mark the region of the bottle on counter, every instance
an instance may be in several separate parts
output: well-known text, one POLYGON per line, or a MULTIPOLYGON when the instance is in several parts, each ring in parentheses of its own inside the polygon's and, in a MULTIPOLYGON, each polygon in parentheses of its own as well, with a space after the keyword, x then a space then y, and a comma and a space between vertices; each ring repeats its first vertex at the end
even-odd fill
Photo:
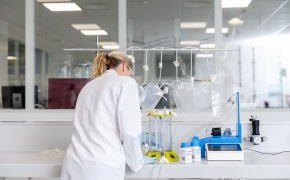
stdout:
POLYGON ((184 142, 181 143, 180 152, 180 163, 192 163, 192 148, 190 147, 190 143, 184 142))
POLYGON ((192 152, 192 162, 202 161, 201 160, 201 149, 199 143, 199 139, 196 135, 195 138, 194 136, 190 145, 192 152))

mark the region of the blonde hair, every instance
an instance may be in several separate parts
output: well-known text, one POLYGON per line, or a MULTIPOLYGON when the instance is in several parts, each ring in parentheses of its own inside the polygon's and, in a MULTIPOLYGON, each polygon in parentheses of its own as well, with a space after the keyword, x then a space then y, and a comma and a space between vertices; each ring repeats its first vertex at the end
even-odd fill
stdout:
POLYGON ((119 64, 124 63, 125 63, 131 68, 133 68, 133 64, 131 60, 127 55, 120 51, 113 51, 109 53, 100 52, 95 58, 93 62, 93 78, 101 76, 105 71, 110 69, 112 68, 116 68, 119 64))

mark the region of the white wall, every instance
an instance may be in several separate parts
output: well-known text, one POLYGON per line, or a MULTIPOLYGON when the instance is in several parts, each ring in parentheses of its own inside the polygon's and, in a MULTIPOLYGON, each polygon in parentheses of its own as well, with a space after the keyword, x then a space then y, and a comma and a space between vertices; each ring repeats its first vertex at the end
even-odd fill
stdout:
MULTIPOLYGON (((73 128, 72 127, 71 120, 73 116, 73 111, 64 113, 54 111, 50 114, 39 113, 23 113, 21 117, 20 114, 2 112, 0 119, 0 143, 1 141, 0 151, 36 151, 55 148, 65 149, 68 146, 73 128), (12 122, 13 120, 19 122, 12 122)), ((258 146, 249 146, 249 147, 264 151, 275 151, 290 150, 290 111, 281 111, 277 112, 271 111, 259 111, 253 112, 261 121, 261 127, 260 131, 262 136, 266 136, 270 139, 268 141, 258 146)), ((195 135, 203 135, 206 130, 209 132, 212 126, 221 126, 217 123, 209 122, 212 116, 211 113, 200 113, 196 114, 180 114, 177 119, 174 119, 173 128, 173 145, 174 149, 178 149, 181 141, 188 141, 195 135)), ((250 126, 248 120, 252 112, 242 112, 241 118, 243 122, 243 136, 247 137, 250 126)), ((225 121, 221 127, 231 127, 234 133, 235 127, 235 119, 231 119, 230 121, 225 121)), ((145 129, 146 124, 143 124, 145 129)), ((148 117, 144 117, 145 120, 148 117)))

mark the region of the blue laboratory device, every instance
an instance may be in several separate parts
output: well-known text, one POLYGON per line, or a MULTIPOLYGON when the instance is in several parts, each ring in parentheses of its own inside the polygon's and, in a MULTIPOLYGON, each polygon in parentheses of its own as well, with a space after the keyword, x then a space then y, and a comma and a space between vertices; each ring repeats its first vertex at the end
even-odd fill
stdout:
POLYGON ((240 102, 239 92, 236 92, 235 95, 236 107, 237 115, 236 113, 237 119, 237 132, 236 136, 215 136, 204 138, 199 140, 199 144, 201 148, 201 157, 204 158, 206 157, 206 145, 209 144, 242 144, 242 128, 240 120, 240 102))

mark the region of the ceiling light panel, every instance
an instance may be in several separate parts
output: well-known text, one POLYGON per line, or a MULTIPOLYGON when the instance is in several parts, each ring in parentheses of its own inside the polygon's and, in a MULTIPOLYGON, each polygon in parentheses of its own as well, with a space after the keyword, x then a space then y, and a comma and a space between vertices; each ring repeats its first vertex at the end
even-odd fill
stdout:
POLYGON ((109 49, 114 50, 115 49, 119 49, 119 45, 102 45, 102 48, 105 49, 109 49))
MULTIPOLYGON (((207 34, 211 34, 215 33, 215 28, 207 28, 206 31, 207 34)), ((222 33, 224 34, 228 33, 229 29, 227 28, 222 28, 222 33)))
POLYGON ((206 26, 207 25, 206 22, 181 22, 180 24, 180 28, 185 29, 204 29, 206 26))
POLYGON ((213 54, 196 54, 196 57, 199 58, 212 58, 213 56, 213 54))
POLYGON ((108 33, 104 30, 81 30, 81 33, 87 36, 95 36, 104 35, 108 35, 108 33))
POLYGON ((180 41, 180 45, 190 45, 194 46, 195 45, 199 45, 200 43, 200 41, 195 41, 187 40, 183 40, 185 41, 180 41))
POLYGON ((249 6, 252 0, 222 0, 222 8, 245 8, 249 6))
POLYGON ((71 24, 72 27, 78 30, 100 30, 101 29, 100 26, 99 26, 96 24, 71 24))
POLYGON ((43 3, 44 6, 51 11, 55 12, 68 11, 80 11, 82 10, 77 4, 72 2, 67 2, 69 3, 43 3))
POLYGON ((245 22, 239 18, 235 17, 235 18, 230 19, 228 22, 230 25, 235 26, 239 26, 243 24, 245 22))
POLYGON ((211 48, 215 48, 215 44, 202 44, 201 43, 200 48, 205 48, 210 49, 211 48))
POLYGON ((71 2, 71 0, 37 0, 37 2, 43 3, 56 2, 71 2))
POLYGON ((7 56, 7 60, 17 60, 17 57, 15 56, 7 56))
POLYGON ((104 45, 118 45, 118 43, 113 41, 101 41, 103 42, 99 42, 99 45, 103 46, 104 45))

